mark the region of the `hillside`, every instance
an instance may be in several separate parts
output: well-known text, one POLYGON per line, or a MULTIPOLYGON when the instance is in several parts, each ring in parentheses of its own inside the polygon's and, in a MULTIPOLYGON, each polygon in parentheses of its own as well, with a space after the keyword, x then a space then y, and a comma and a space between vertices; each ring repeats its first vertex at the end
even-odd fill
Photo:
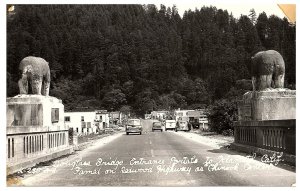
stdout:
POLYGON ((14 15, 7 14, 7 96, 13 96, 18 94, 17 82, 20 77, 18 66, 23 57, 30 55, 42 57, 49 62, 51 70, 51 80, 50 95, 55 96, 63 100, 66 111, 77 110, 81 108, 132 111, 141 114, 157 109, 195 108, 204 104, 208 105, 219 99, 230 99, 235 98, 251 88, 245 79, 250 79, 249 69, 251 56, 259 50, 272 49, 279 51, 283 56, 286 63, 286 87, 295 88, 295 82, 296 44, 295 46, 296 27, 289 24, 287 20, 273 16, 267 17, 265 13, 248 12, 252 16, 243 15, 239 18, 235 18, 226 11, 212 7, 203 7, 199 10, 186 11, 182 18, 178 14, 176 7, 168 8, 162 5, 159 9, 153 5, 16 5, 14 15))

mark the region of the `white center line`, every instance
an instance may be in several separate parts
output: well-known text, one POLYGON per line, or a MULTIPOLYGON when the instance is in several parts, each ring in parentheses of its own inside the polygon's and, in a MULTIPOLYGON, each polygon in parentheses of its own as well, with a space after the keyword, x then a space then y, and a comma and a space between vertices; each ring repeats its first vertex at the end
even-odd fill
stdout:
POLYGON ((151 150, 151 156, 154 157, 155 157, 153 150, 152 148, 151 150))
POLYGON ((151 149, 151 157, 155 157, 153 149, 151 149))
POLYGON ((152 143, 150 139, 150 141, 150 146, 152 143))

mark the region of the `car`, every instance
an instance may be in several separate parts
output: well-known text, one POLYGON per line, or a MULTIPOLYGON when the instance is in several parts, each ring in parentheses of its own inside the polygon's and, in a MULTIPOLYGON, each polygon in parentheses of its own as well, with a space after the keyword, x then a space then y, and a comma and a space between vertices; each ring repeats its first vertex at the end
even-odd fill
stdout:
POLYGON ((141 136, 142 132, 142 127, 140 119, 129 119, 126 125, 126 135, 129 135, 131 133, 139 133, 141 136))
POLYGON ((156 130, 160 130, 162 133, 163 129, 163 124, 160 122, 153 122, 152 129, 152 131, 156 130))
POLYGON ((176 125, 175 132, 180 131, 189 131, 190 129, 188 125, 188 122, 186 121, 177 121, 176 125))
POLYGON ((166 132, 168 130, 175 130, 176 126, 176 121, 174 120, 166 120, 165 124, 165 128, 166 132))

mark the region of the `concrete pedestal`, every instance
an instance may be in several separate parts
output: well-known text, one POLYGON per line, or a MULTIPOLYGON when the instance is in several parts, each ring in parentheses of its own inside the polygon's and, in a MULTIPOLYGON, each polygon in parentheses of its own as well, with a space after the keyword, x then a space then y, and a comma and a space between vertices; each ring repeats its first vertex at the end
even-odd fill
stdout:
POLYGON ((7 173, 12 173, 16 170, 28 167, 33 166, 36 161, 42 162, 44 160, 49 160, 56 157, 61 154, 65 154, 70 151, 68 137, 68 130, 64 125, 64 106, 61 100, 51 96, 33 95, 19 95, 11 98, 7 98, 7 138, 6 142, 7 150, 7 165, 9 172, 7 173))
POLYGON ((238 107, 239 121, 248 121, 273 120, 277 120, 296 119, 296 90, 288 90, 284 89, 280 90, 274 89, 274 91, 262 91, 248 92, 244 94, 243 99, 239 102, 238 107))
POLYGON ((238 108, 239 121, 234 122, 234 132, 235 140, 231 147, 249 153, 254 152, 259 155, 282 152, 285 160, 291 163, 295 163, 296 145, 296 91, 283 89, 278 90, 274 89, 273 91, 248 92, 243 96, 243 100, 239 101, 238 108))

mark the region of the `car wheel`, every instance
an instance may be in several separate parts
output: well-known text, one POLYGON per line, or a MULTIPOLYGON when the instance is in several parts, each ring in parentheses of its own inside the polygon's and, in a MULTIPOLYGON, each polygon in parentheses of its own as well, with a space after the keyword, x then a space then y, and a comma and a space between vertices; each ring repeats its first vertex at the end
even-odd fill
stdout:
POLYGON ((143 132, 140 132, 140 136, 142 133, 143 132))
POLYGON ((127 133, 126 131, 126 135, 129 135, 128 131, 127 133))
POLYGON ((163 131, 161 128, 161 133, 163 131))

